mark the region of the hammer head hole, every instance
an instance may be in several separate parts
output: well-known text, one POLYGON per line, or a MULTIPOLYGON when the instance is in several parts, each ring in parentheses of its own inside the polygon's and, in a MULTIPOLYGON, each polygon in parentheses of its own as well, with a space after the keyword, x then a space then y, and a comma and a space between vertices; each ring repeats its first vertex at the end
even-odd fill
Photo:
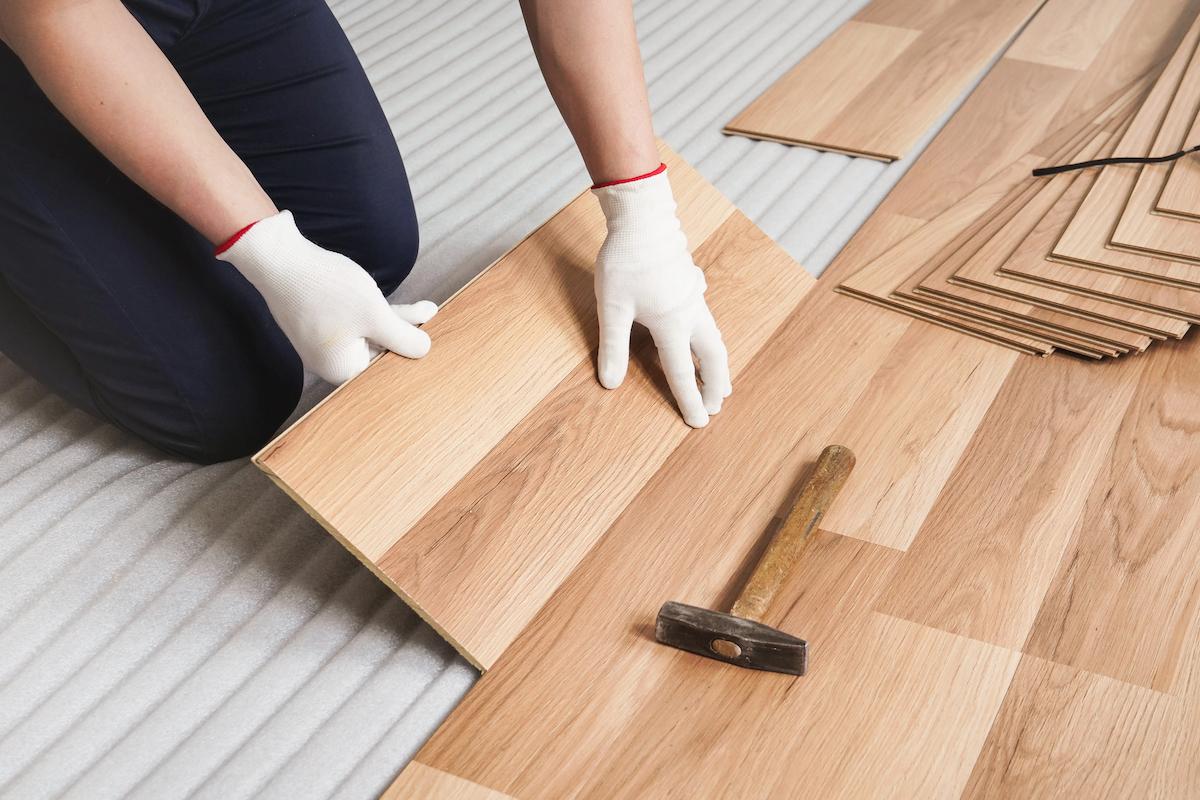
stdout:
POLYGON ((710 646, 713 651, 726 658, 731 659, 736 658, 741 655, 742 651, 738 645, 732 642, 722 639, 715 639, 710 646))

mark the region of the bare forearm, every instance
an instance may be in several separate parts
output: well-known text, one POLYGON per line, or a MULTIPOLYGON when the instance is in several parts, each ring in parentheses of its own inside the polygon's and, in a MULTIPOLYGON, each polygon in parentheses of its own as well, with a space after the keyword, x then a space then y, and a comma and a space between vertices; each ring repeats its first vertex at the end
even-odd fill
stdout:
POLYGON ((659 165, 640 54, 638 47, 631 0, 520 0, 529 35, 549 89, 577 143, 594 183, 602 183, 644 175, 659 165))
POLYGON ((219 136, 167 59, 119 0, 3 0, 0 4, 0 36, 21 59, 51 102, 119 169, 214 242, 222 242, 242 227, 278 211, 244 164, 219 136))

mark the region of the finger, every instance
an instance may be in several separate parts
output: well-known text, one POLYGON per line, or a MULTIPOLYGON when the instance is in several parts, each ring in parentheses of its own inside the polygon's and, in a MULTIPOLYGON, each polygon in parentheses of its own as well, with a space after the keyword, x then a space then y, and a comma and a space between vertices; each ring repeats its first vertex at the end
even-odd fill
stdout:
POLYGON ((398 317, 390 309, 376 316, 370 340, 400 355, 410 358, 419 358, 427 354, 431 346, 431 341, 428 334, 398 317))
POLYGON ((732 392, 727 351, 715 322, 709 310, 705 308, 699 316, 691 341, 691 347, 699 360, 702 385, 701 392, 706 411, 710 414, 719 413, 723 400, 732 392))
POLYGON ((428 321, 438 312, 438 305, 426 299, 413 304, 398 304, 390 306, 394 314, 402 320, 413 325, 421 325, 428 321))
POLYGON ((707 424, 709 417, 696 382, 696 376, 688 339, 680 336, 658 336, 654 336, 661 363, 669 385, 686 423, 693 428, 700 428, 707 424))
POLYGON ((599 380, 605 388, 614 389, 621 385, 627 372, 630 334, 633 322, 633 312, 622 309, 605 309, 602 304, 598 309, 600 325, 600 339, 597 366, 599 380))

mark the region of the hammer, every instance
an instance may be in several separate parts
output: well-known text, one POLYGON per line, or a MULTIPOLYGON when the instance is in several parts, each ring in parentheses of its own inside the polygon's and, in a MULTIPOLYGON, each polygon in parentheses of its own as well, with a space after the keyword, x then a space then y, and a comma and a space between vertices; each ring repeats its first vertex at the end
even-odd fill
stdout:
POLYGON ((658 614, 655 631, 656 641, 699 655, 748 668, 803 676, 807 670, 808 650, 807 642, 764 624, 760 621, 803 549, 809 537, 841 489, 855 464, 855 456, 847 447, 830 444, 820 455, 805 486, 728 614, 672 601, 665 602, 658 614))

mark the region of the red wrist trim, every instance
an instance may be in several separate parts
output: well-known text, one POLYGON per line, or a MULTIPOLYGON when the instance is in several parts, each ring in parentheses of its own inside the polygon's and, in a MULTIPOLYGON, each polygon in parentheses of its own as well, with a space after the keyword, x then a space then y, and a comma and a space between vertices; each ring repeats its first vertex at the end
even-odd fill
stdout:
POLYGON ((215 249, 214 255, 219 255, 223 253, 233 246, 247 231, 257 223, 257 221, 246 226, 233 235, 233 236, 215 249))
POLYGON ((666 167, 665 163, 660 163, 659 167, 653 171, 636 177, 608 182, 601 184, 595 184, 590 188, 597 189, 642 180, 657 175, 665 171, 666 167))

